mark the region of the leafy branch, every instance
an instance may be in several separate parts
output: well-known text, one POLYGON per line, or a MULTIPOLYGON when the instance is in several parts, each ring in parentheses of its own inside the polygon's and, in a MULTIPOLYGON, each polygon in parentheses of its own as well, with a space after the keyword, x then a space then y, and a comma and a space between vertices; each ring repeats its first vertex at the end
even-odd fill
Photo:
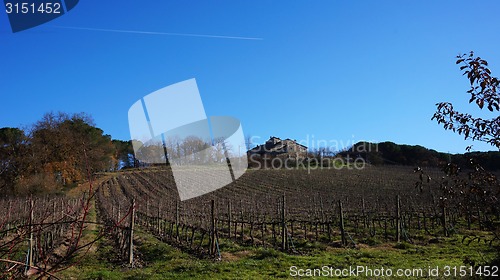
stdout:
MULTIPOLYGON (((435 120, 447 130, 451 130, 461 135, 464 135, 465 139, 471 139, 485 142, 500 149, 500 116, 489 119, 484 119, 475 117, 468 113, 464 113, 456 111, 451 103, 447 102, 436 103, 437 109, 431 120, 435 120)), ((487 61, 478 57, 477 58, 472 51, 467 55, 458 55, 456 63, 461 65, 459 70, 463 71, 463 75, 467 75, 470 83, 470 89, 466 92, 471 95, 469 103, 475 102, 477 106, 482 110, 485 106, 491 112, 500 111, 500 81, 497 77, 492 77, 487 61)), ((466 149, 470 150, 470 146, 466 149)))

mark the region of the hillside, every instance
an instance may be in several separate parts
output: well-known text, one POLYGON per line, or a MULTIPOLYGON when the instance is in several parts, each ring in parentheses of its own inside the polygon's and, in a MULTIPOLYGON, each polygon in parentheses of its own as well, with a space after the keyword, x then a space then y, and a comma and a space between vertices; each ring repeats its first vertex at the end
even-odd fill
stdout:
POLYGON ((481 152, 473 152, 461 154, 451 154, 439 152, 417 145, 402 145, 387 141, 379 143, 359 142, 348 149, 337 154, 344 157, 348 156, 352 158, 362 157, 369 163, 375 165, 401 165, 414 166, 439 167, 443 164, 450 162, 454 163, 463 168, 467 168, 470 164, 471 159, 478 163, 485 169, 495 171, 500 169, 500 152, 495 151, 481 152))

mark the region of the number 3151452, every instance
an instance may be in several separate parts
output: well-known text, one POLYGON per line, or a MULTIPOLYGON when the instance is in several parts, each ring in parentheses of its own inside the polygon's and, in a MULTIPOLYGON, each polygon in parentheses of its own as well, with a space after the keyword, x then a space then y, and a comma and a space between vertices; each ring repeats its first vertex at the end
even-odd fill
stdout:
POLYGON ((7 14, 15 13, 18 14, 29 14, 27 13, 36 14, 36 13, 41 14, 45 13, 48 14, 61 14, 61 3, 42 3, 38 4, 32 3, 11 3, 9 2, 5 4, 7 14))

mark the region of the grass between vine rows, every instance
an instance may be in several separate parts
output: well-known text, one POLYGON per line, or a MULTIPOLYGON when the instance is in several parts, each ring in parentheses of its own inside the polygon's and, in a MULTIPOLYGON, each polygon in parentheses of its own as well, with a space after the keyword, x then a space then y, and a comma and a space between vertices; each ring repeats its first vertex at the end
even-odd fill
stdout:
MULTIPOLYGON (((460 266, 466 264, 484 264, 490 262, 495 256, 495 250, 482 242, 474 242, 468 245, 462 242, 463 235, 429 240, 431 243, 418 245, 406 243, 384 243, 372 239, 372 245, 359 244, 354 248, 336 248, 328 246, 323 243, 310 242, 300 245, 308 251, 300 255, 288 254, 274 249, 245 246, 226 239, 219 240, 223 259, 219 261, 195 257, 156 239, 153 235, 139 229, 135 234, 136 267, 131 268, 119 260, 112 241, 105 239, 99 241, 96 248, 81 259, 79 264, 61 272, 59 276, 63 279, 261 279, 292 278, 290 267, 295 266, 303 269, 329 266, 335 268, 349 268, 349 266, 366 266, 373 269, 377 268, 404 269, 422 268, 426 270, 439 266, 441 271, 446 266, 460 266)), ((94 231, 90 230, 85 234, 94 235, 94 231)), ((477 235, 487 235, 482 232, 473 232, 477 235)), ((416 279, 419 277, 406 277, 403 279, 416 279)))

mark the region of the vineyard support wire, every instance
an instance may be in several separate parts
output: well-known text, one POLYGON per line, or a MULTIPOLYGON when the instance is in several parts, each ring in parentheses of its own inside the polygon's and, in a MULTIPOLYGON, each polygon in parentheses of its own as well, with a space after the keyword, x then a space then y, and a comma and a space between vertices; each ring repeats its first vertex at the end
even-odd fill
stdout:
POLYGON ((346 233, 353 244, 354 246, 358 245, 356 243, 348 232, 346 232, 346 233))
POLYGON ((292 236, 289 232, 288 234, 289 242, 292 246, 292 250, 295 254, 296 253, 298 252, 295 247, 292 239, 292 236))
POLYGON ((30 267, 29 261, 29 257, 31 253, 30 250, 29 246, 27 249, 27 251, 25 263, 25 273, 27 273, 30 267))
MULTIPOLYGON (((34 266, 31 266, 31 268, 33 268, 37 270, 38 271, 43 272, 41 273, 46 274, 55 279, 59 280, 61 279, 57 277, 53 274, 47 271, 44 271, 42 268, 34 266)), ((11 263, 17 265, 22 265, 24 266, 25 264, 21 262, 11 260, 7 259, 0 259, 0 262, 4 262, 11 263)))
POLYGON ((216 234, 216 238, 215 243, 216 241, 216 247, 218 254, 218 260, 219 260, 223 259, 221 258, 221 254, 219 246, 219 239, 217 231, 215 234, 216 234))
POLYGON ((403 221, 401 224, 401 231, 403 234, 406 241, 408 241, 413 244, 413 242, 410 237, 409 234, 405 228, 405 224, 403 221))

